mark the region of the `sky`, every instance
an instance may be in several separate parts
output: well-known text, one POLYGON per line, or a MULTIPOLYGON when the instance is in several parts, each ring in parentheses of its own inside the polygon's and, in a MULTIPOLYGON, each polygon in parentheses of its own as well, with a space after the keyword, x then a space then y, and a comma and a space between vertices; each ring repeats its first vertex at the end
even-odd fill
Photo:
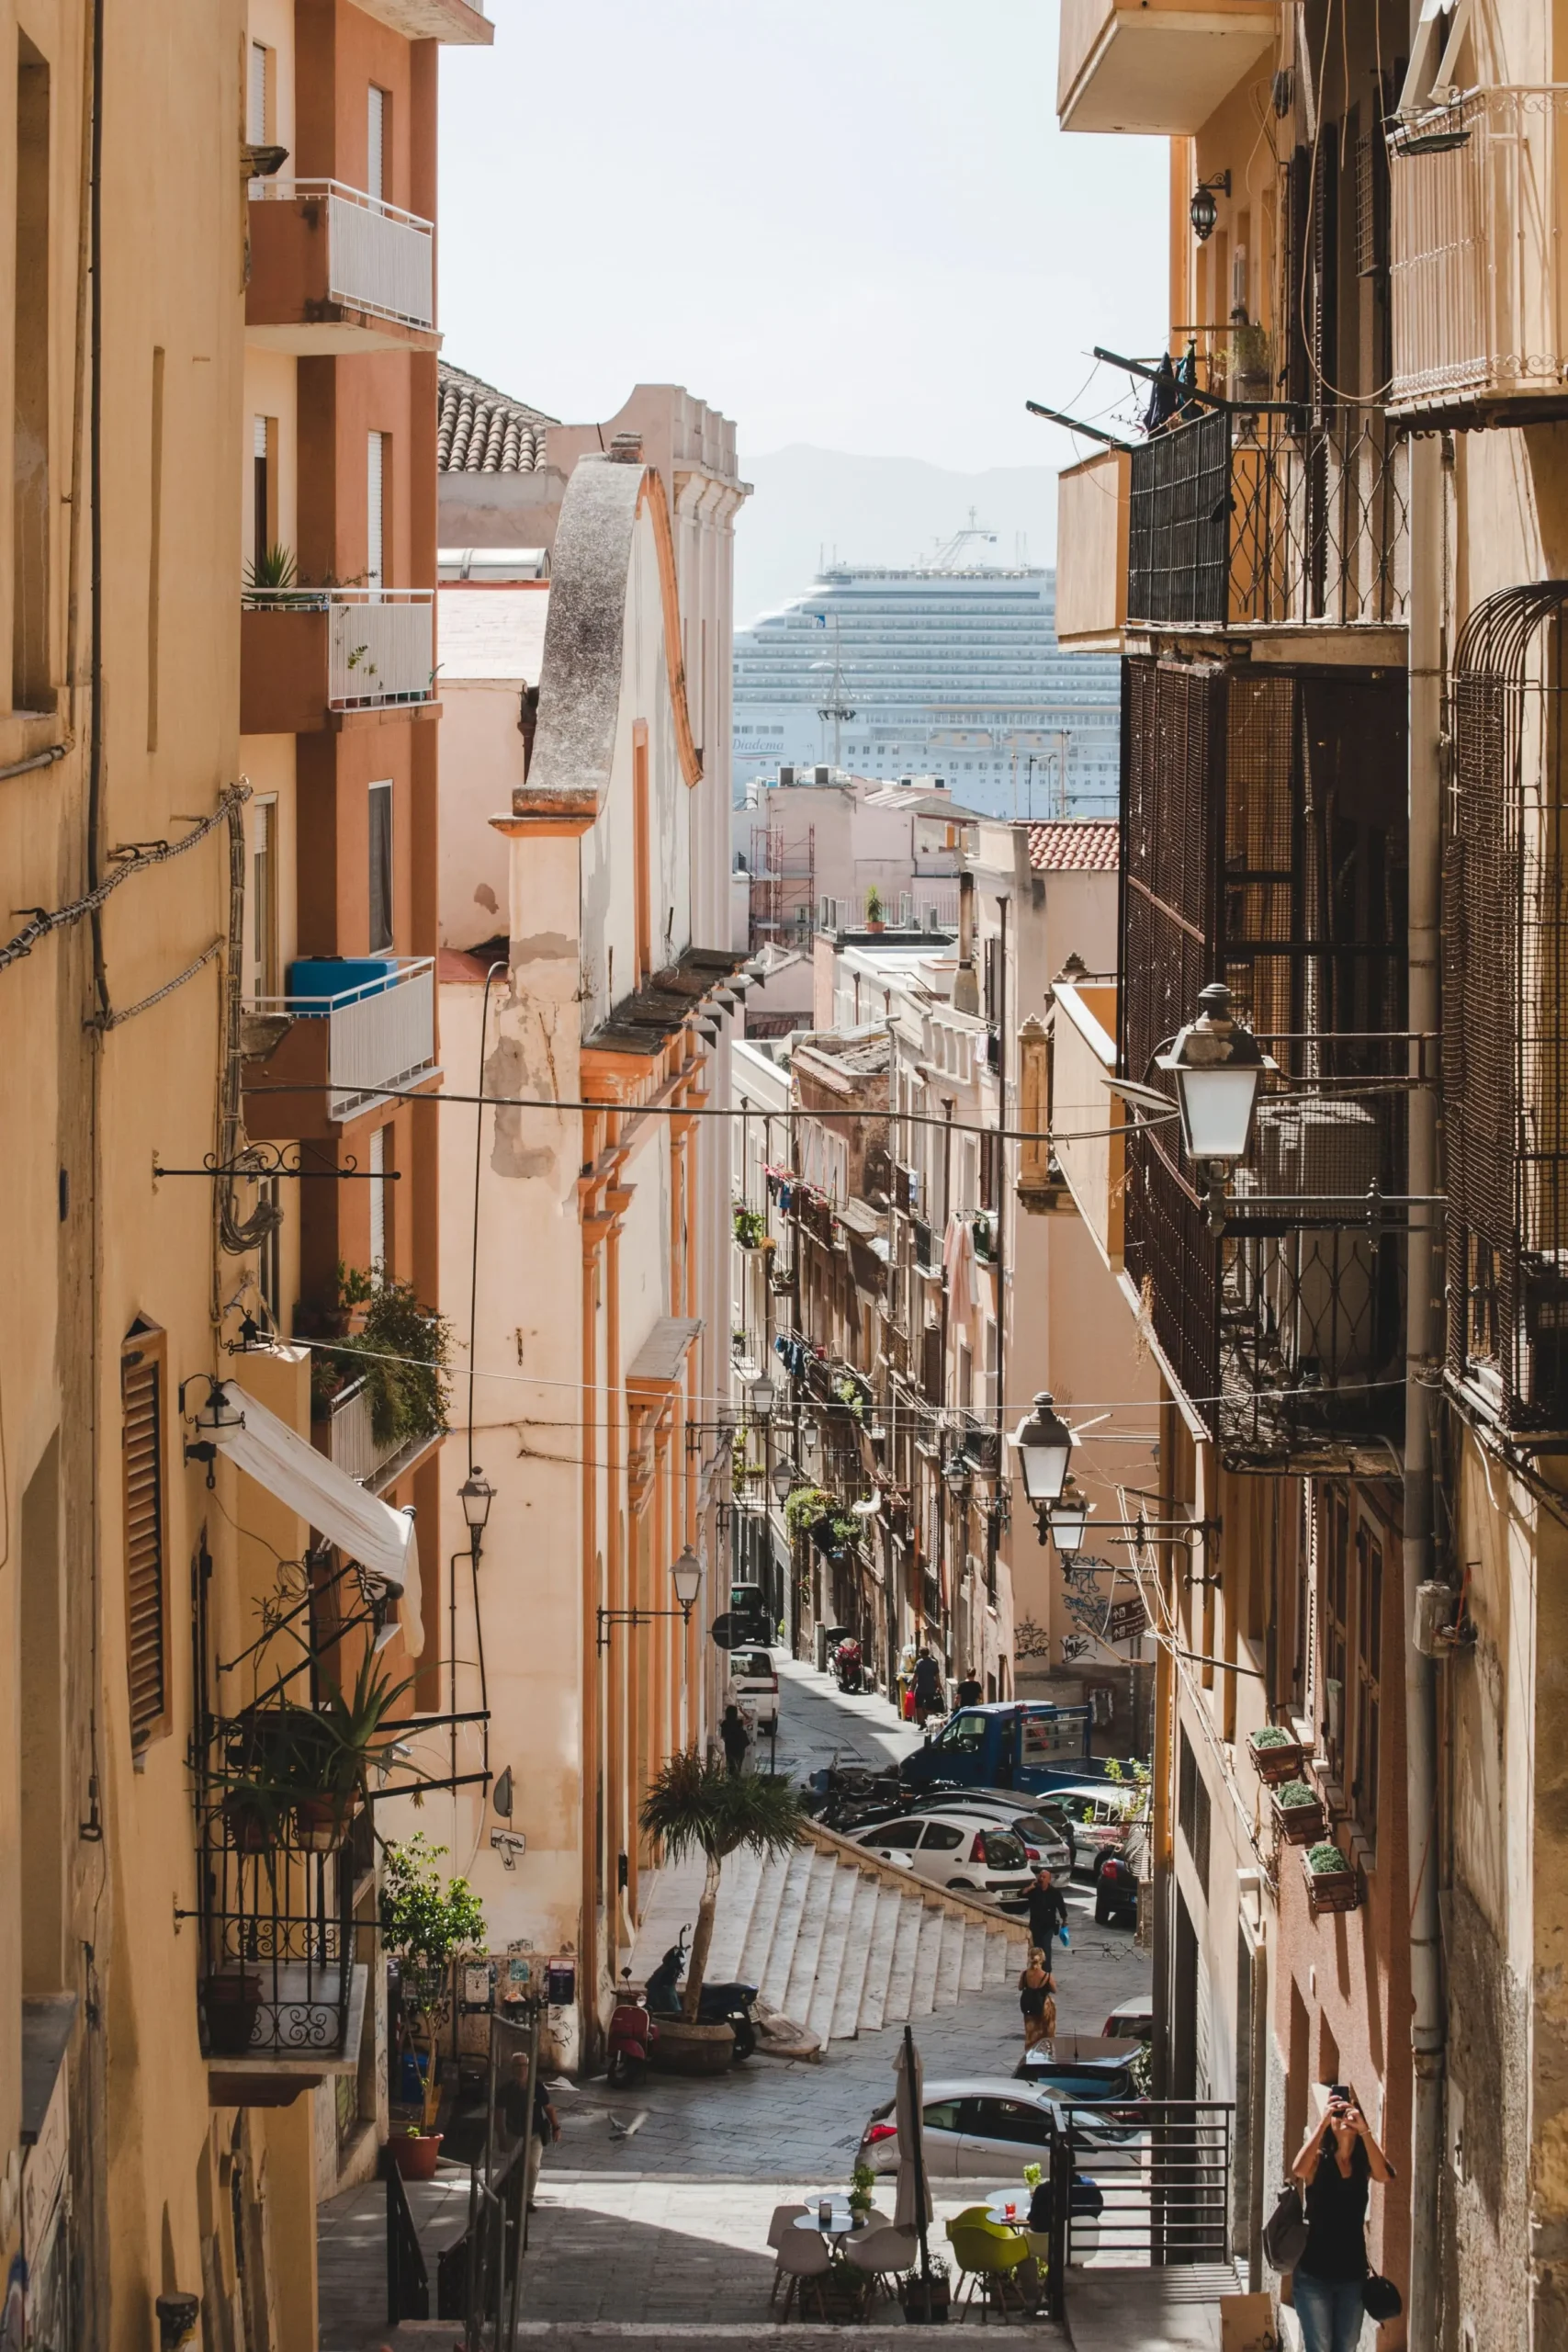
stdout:
POLYGON ((1092 415, 1124 399, 1125 382, 1100 370, 1087 392, 1091 344, 1146 352, 1164 315, 1168 152, 1163 141, 1063 136, 1055 127, 1055 0, 578 0, 549 9, 532 0, 488 0, 497 30, 493 50, 442 50, 441 278, 446 356, 566 420, 612 415, 636 380, 677 380, 738 421, 741 458, 794 447, 920 459, 960 473, 1071 463, 1073 444, 1023 410, 1026 396, 1092 415))

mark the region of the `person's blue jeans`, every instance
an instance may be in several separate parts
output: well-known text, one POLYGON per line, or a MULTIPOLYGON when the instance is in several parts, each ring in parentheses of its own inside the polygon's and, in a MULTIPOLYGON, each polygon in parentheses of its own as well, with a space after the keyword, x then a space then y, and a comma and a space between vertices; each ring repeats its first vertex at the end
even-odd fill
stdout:
POLYGON ((1292 2304, 1301 2325, 1304 2352, 1358 2352, 1365 2312, 1361 2281, 1336 2282, 1325 2281, 1298 2269, 1292 2276, 1292 2304))

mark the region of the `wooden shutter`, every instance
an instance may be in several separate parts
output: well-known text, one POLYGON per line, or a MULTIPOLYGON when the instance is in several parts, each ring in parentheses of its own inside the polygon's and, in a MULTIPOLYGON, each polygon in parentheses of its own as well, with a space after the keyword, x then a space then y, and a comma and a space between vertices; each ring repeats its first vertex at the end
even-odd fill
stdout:
POLYGON ((132 1741, 138 1746, 169 1727, 169 1646, 166 1506, 164 1466, 165 1359, 164 1333, 151 1329, 132 1333, 122 1351, 122 1416, 129 1687, 132 1741))

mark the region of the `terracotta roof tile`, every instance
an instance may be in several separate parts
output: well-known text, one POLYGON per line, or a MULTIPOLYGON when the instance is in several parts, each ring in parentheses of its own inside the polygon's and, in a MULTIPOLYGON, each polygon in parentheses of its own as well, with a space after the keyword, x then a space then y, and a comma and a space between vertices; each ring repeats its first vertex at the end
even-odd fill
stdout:
POLYGON ((489 473, 534 471, 545 463, 545 428, 557 421, 446 363, 438 363, 438 469, 443 472, 489 473))
POLYGON ((1066 820, 1031 822, 1028 829, 1031 868, 1043 871, 1086 870, 1114 871, 1120 863, 1120 829, 1118 821, 1108 820, 1066 820))

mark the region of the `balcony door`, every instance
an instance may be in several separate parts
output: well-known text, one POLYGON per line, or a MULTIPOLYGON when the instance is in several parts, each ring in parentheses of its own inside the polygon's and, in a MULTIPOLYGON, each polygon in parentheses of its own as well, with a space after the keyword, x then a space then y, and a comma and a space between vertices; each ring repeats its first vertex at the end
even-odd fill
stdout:
POLYGON ((368 789, 368 949, 371 954, 390 953, 394 939, 393 896, 393 787, 390 780, 373 781, 368 789))

